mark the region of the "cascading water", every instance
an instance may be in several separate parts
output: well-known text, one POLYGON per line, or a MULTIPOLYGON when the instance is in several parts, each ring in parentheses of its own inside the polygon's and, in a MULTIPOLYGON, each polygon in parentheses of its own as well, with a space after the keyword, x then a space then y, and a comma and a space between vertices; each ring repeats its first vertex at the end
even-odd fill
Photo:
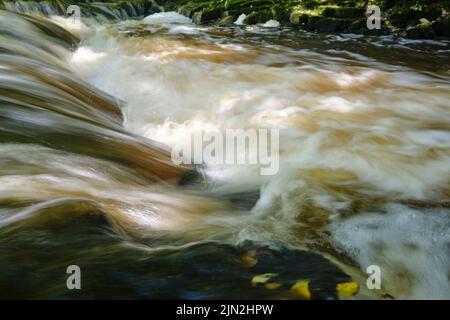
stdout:
MULTIPOLYGON (((149 13, 163 11, 163 8, 154 1, 150 1, 142 0, 143 1, 123 2, 118 4, 105 2, 79 3, 75 4, 80 8, 80 15, 84 18, 90 18, 102 22, 106 22, 111 19, 120 20, 124 20, 142 17, 149 13)), ((69 6, 61 2, 37 1, 4 1, 3 4, 4 9, 10 11, 38 16, 43 16, 47 17, 54 16, 68 16, 67 10, 69 6)))
POLYGON ((449 298, 450 290, 448 275, 450 264, 449 242, 450 119, 449 42, 400 40, 387 36, 366 38, 354 35, 316 35, 279 28, 275 25, 221 28, 197 26, 176 13, 162 13, 138 20, 76 26, 59 17, 51 18, 70 32, 46 21, 1 11, 0 22, 0 165, 0 265, 4 271, 0 283, 14 297, 70 297, 56 271, 70 264, 82 265, 86 273, 85 297, 125 297, 238 298, 243 294, 257 298, 293 298, 292 293, 282 287, 273 290, 252 286, 251 278, 260 273, 280 273, 278 283, 310 278, 313 297, 331 297, 337 282, 356 280, 364 283, 366 266, 379 265, 383 271, 383 291, 373 293, 362 286, 357 298, 379 298, 386 293, 396 298, 449 298), (183 187, 177 182, 187 178, 192 168, 175 166, 170 160, 169 147, 185 142, 194 132, 230 128, 280 128, 280 171, 276 176, 261 177, 257 166, 225 166, 208 163, 202 170, 204 179, 183 187), (45 289, 13 290, 10 279, 22 277, 16 288, 24 288, 33 278, 22 275, 31 269, 41 275, 45 289))

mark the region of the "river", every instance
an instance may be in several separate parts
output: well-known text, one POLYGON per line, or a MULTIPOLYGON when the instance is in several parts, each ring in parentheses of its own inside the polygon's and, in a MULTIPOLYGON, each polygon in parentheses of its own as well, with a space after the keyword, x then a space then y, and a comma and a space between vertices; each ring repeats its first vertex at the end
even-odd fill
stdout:
POLYGON ((296 281, 307 280, 313 298, 336 298, 336 283, 355 281, 360 284, 359 294, 347 298, 371 298, 427 299, 450 298, 450 42, 348 34, 317 34, 280 27, 248 26, 221 27, 193 25, 188 18, 170 12, 155 14, 142 20, 108 21, 77 21, 53 15, 49 19, 61 27, 0 11, 0 260, 0 296, 24 298, 170 298, 196 299, 245 298, 297 298, 290 288, 296 281), (228 128, 280 130, 280 171, 274 176, 261 176, 258 165, 231 166, 208 163, 196 168, 176 165, 170 161, 170 149, 199 131, 224 130, 228 128), (70 265, 79 265, 82 271, 82 291, 66 290, 66 269, 70 265), (368 290, 366 268, 375 265, 382 271, 382 290, 368 290), (272 285, 260 286, 257 280, 260 274, 273 274, 272 285))

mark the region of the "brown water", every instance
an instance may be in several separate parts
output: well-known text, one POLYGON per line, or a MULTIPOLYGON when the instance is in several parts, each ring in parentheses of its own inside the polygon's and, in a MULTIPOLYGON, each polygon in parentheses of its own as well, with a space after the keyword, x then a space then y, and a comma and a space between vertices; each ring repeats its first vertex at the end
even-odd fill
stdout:
POLYGON ((386 293, 396 298, 450 298, 449 201, 450 155, 450 43, 352 35, 319 35, 290 30, 257 26, 224 28, 201 27, 188 23, 176 23, 178 16, 168 13, 138 21, 131 20, 115 23, 75 23, 57 16, 51 19, 81 39, 80 41, 52 25, 52 34, 21 18, 2 12, 0 26, 0 97, 3 109, 0 115, 0 259, 2 296, 52 298, 56 297, 219 298, 297 298, 289 288, 297 280, 309 279, 313 298, 335 297, 336 282, 359 281, 361 289, 356 298, 380 298, 386 293), (194 132, 231 128, 280 128, 280 172, 274 176, 260 176, 258 166, 222 166, 206 163, 200 171, 204 178, 189 179, 191 168, 175 166, 170 160, 169 148, 183 142, 194 132), (83 271, 83 289, 75 293, 65 288, 65 267, 76 263, 83 271), (365 288, 366 266, 381 266, 383 291, 371 291, 365 288), (279 289, 269 289, 252 285, 255 274, 278 273, 279 289))

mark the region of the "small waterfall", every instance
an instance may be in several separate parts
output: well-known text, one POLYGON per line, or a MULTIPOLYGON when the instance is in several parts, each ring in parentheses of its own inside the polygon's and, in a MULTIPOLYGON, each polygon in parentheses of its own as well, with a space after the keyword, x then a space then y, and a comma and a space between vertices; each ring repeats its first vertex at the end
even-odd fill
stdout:
POLYGON ((108 5, 100 4, 92 4, 92 8, 98 9, 99 10, 90 11, 89 10, 87 14, 92 16, 95 17, 98 15, 103 16, 107 18, 119 20, 126 20, 128 19, 128 15, 124 8, 120 8, 122 7, 116 8, 108 5))
POLYGON ((129 16, 134 17, 139 16, 139 15, 136 9, 133 4, 134 3, 126 2, 125 5, 126 8, 125 9, 127 13, 129 16))
MULTIPOLYGON (((94 20, 102 21, 106 19, 125 20, 132 18, 142 17, 149 14, 157 12, 164 11, 163 7, 159 5, 153 0, 151 1, 144 0, 140 1, 114 3, 104 2, 90 2, 80 3, 79 5, 81 9, 81 16, 96 19, 94 20)), ((10 11, 38 16, 66 15, 66 8, 62 4, 45 1, 22 1, 3 1, 4 9, 10 11)))
MULTIPOLYGON (((0 10, 0 103, 2 109, 0 119, 0 225, 7 225, 23 218, 22 214, 8 212, 6 220, 2 213, 2 203, 13 201, 31 201, 41 209, 53 206, 54 202, 89 203, 88 213, 97 210, 107 215, 119 232, 135 232, 143 229, 172 228, 194 220, 199 213, 209 211, 216 207, 214 203, 195 195, 176 192, 176 182, 191 172, 190 168, 172 164, 168 148, 151 140, 130 134, 123 129, 122 102, 91 86, 73 74, 67 67, 67 60, 79 40, 62 28, 44 19, 0 10), (165 180, 165 187, 151 184, 165 180), (141 209, 132 209, 135 204, 141 209)), ((29 207, 30 212, 38 212, 29 207)))
POLYGON ((162 146, 153 145, 143 139, 129 135, 121 128, 122 116, 119 101, 93 88, 69 72, 65 67, 64 56, 68 54, 67 49, 73 48, 78 40, 65 30, 49 22, 28 16, 21 17, 0 10, 0 44, 0 61, 1 67, 0 100, 6 104, 2 117, 1 128, 12 140, 49 145, 69 151, 77 150, 81 153, 127 163, 133 162, 137 168, 153 171, 148 177, 157 178, 174 177, 186 170, 172 166, 169 155, 162 146), (98 148, 86 148, 91 143, 98 148), (136 156, 137 162, 129 157, 136 156), (60 139, 65 135, 69 140, 60 139), (57 124, 52 128, 51 123, 57 124), (45 135, 46 139, 39 138, 45 135))
POLYGON ((36 2, 32 1, 4 1, 4 8, 7 10, 16 12, 20 13, 24 13, 33 15, 44 16, 56 15, 63 14, 64 12, 63 8, 47 1, 36 2))

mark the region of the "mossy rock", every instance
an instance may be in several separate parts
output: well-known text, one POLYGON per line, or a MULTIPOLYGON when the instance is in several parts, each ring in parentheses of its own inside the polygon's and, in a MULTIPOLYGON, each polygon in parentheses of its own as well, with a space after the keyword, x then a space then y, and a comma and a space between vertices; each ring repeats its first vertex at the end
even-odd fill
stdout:
POLYGON ((214 9, 210 10, 204 10, 197 12, 194 13, 192 17, 194 23, 200 24, 213 22, 219 20, 222 16, 223 12, 219 9, 214 9))
POLYGON ((321 19, 320 18, 319 16, 309 15, 308 18, 308 20, 305 26, 308 30, 314 30, 317 22, 321 19))
POLYGON ((310 15, 303 13, 293 13, 292 15, 291 13, 290 20, 291 24, 296 25, 306 25, 308 22, 310 18, 310 15))
POLYGON ((245 24, 253 25, 255 24, 268 22, 267 21, 274 18, 272 12, 268 11, 263 11, 261 12, 253 12, 246 17, 244 21, 245 24))
POLYGON ((235 19, 234 18, 234 17, 229 15, 227 16, 226 16, 220 19, 217 23, 219 26, 225 26, 234 24, 235 19))
POLYGON ((178 8, 176 12, 183 15, 187 17, 192 17, 193 14, 192 9, 185 6, 181 6, 183 7, 178 8))
POLYGON ((342 18, 346 18, 351 19, 364 17, 365 11, 366 10, 362 8, 348 7, 325 7, 322 12, 323 17, 342 18))
POLYGON ((417 27, 408 28, 406 31, 406 36, 407 38, 416 39, 432 39, 435 37, 435 33, 432 27, 425 27, 415 26, 417 27))
POLYGON ((361 33, 365 33, 368 31, 367 24, 367 19, 365 18, 360 18, 362 19, 353 20, 349 26, 348 31, 351 33, 356 33, 360 34, 361 33))
POLYGON ((318 32, 322 32, 326 33, 329 32, 331 33, 336 32, 340 32, 346 29, 350 25, 351 21, 347 19, 342 19, 327 17, 319 17, 319 19, 315 22, 314 27, 314 29, 318 32))
POLYGON ((438 19, 442 14, 442 10, 444 9, 448 10, 450 6, 450 1, 434 3, 422 1, 418 1, 416 5, 406 4, 401 5, 399 4, 387 11, 390 20, 393 25, 397 27, 404 28, 418 24, 420 19, 424 18, 430 21, 438 19))
POLYGON ((446 17, 442 17, 437 19, 432 25, 432 27, 434 31, 437 36, 446 37, 450 37, 450 17, 448 16, 446 17))
POLYGON ((370 35, 384 35, 389 33, 390 29, 386 26, 382 24, 380 29, 372 29, 372 30, 367 27, 367 19, 365 18, 355 20, 351 20, 350 23, 345 31, 351 33, 370 35))
MULTIPOLYGON (((244 23, 251 24, 265 23, 272 18, 283 24, 289 24, 309 30, 323 32, 353 32, 373 34, 383 34, 390 29, 376 30, 368 30, 365 24, 365 11, 368 1, 362 0, 208 0, 113 0, 97 0, 93 3, 86 0, 57 0, 46 0, 59 8, 61 14, 65 14, 65 8, 70 4, 76 4, 83 8, 82 15, 102 15, 112 19, 123 18, 127 16, 146 15, 160 11, 159 6, 163 7, 165 11, 174 11, 192 18, 197 23, 214 23, 225 25, 235 21, 242 13, 248 15, 244 23), (119 10, 111 15, 100 9, 105 6, 119 10)), ((387 0, 371 0, 370 3, 381 7, 384 16, 390 28, 409 29, 409 36, 417 36, 421 33, 427 32, 426 37, 430 35, 429 30, 414 30, 422 17, 432 22, 432 30, 438 37, 448 37, 450 32, 448 22, 442 15, 443 10, 450 11, 450 0, 407 0, 403 1, 387 0)), ((4 0, 0 0, 1 7, 4 0)))

